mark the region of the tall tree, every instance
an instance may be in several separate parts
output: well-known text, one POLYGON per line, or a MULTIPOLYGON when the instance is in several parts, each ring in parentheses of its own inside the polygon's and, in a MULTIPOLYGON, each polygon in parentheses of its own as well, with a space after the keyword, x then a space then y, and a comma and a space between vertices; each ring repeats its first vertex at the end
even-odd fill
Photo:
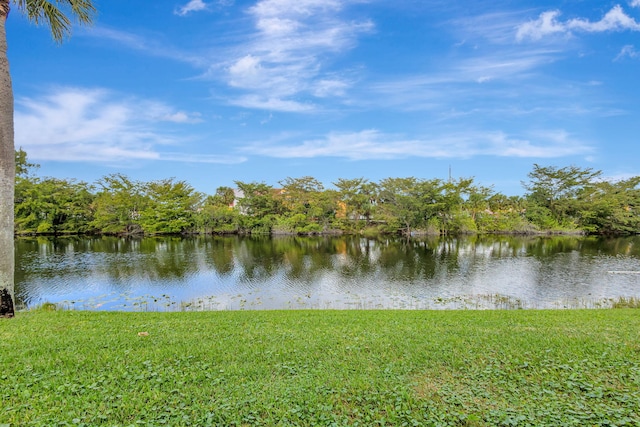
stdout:
POLYGON ((591 187, 599 180, 602 172, 587 168, 572 166, 560 168, 554 167, 543 167, 534 163, 534 168, 528 175, 530 182, 522 184, 528 192, 527 196, 530 202, 534 205, 528 210, 527 214, 536 225, 546 225, 538 219, 549 215, 559 226, 575 226, 579 199, 589 192, 591 187))
POLYGON ((93 203, 94 218, 91 224, 92 228, 108 234, 138 234, 143 232, 140 222, 141 212, 146 209, 149 204, 149 199, 145 193, 145 184, 131 179, 122 174, 112 174, 101 179, 97 183, 100 188, 93 203))
POLYGON ((242 215, 240 229, 244 232, 250 232, 267 233, 271 231, 276 216, 282 214, 282 204, 280 199, 275 196, 280 192, 263 182, 253 182, 247 183, 240 181, 234 181, 238 188, 238 204, 239 210, 242 215))
POLYGON ((640 228, 640 175, 631 178, 615 182, 607 181, 601 181, 592 187, 590 193, 585 195, 581 201, 581 206, 579 211, 581 227, 586 231, 602 234, 636 234, 640 228))
POLYGON ((417 227, 420 221, 420 200, 416 195, 418 187, 422 184, 422 180, 412 177, 406 178, 389 178, 383 179, 380 183, 380 212, 389 227, 401 230, 405 235, 410 235, 413 228, 417 227))
POLYGON ((282 190, 280 197, 285 208, 289 210, 292 214, 303 214, 308 217, 313 209, 313 203, 319 194, 324 191, 323 185, 316 179, 310 176, 306 176, 301 178, 293 178, 289 177, 278 183, 282 186, 282 190))
POLYGON ((344 207, 344 215, 347 221, 352 221, 357 225, 360 220, 364 220, 368 226, 377 202, 377 196, 378 188, 377 184, 369 182, 366 178, 357 178, 355 179, 340 179, 333 184, 338 188, 341 201, 344 207))
MULTIPOLYGON (((0 0, 0 317, 14 317, 14 301, 13 303, 15 261, 14 256, 14 197, 15 175, 14 128, 13 120, 14 103, 7 51, 6 22, 10 9, 10 0, 0 0)), ((71 33, 71 18, 75 18, 81 24, 91 24, 95 9, 91 0, 13 0, 18 8, 29 20, 37 25, 44 24, 48 26, 55 41, 61 42, 71 33)))
POLYGON ((50 178, 40 179, 34 178, 27 181, 18 177, 16 181, 15 213, 15 229, 18 234, 33 233, 53 234, 80 233, 87 232, 92 218, 91 203, 94 197, 91 193, 90 187, 86 183, 63 179, 50 178))
POLYGON ((146 185, 145 193, 149 200, 149 204, 140 214, 140 223, 145 233, 155 234, 162 233, 180 233, 193 231, 195 223, 195 214, 200 207, 203 196, 195 191, 186 181, 175 181, 171 179, 165 179, 151 182, 146 185))

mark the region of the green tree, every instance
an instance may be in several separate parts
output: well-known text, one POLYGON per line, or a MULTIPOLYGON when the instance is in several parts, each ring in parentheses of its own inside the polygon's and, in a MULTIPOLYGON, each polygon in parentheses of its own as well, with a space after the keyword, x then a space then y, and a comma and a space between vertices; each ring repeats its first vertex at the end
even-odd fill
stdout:
POLYGON ((232 206, 235 200, 235 192, 231 187, 223 186, 217 188, 214 196, 208 196, 208 200, 207 203, 218 206, 224 206, 228 207, 232 206))
POLYGON ((583 196, 580 211, 580 224, 583 229, 588 232, 604 234, 632 234, 640 232, 640 177, 636 176, 631 178, 614 182, 602 181, 593 186, 590 193, 583 196))
POLYGON ((288 178, 278 183, 283 187, 280 196, 283 206, 290 212, 294 214, 301 214, 308 216, 310 210, 315 196, 325 190, 324 187, 319 181, 309 175, 301 178, 288 178))
POLYGON ((338 203, 339 195, 337 191, 329 189, 320 192, 314 193, 310 201, 310 209, 308 213, 313 223, 317 225, 318 231, 325 231, 334 227, 336 220, 336 215, 338 207, 338 203))
POLYGON ((233 233, 238 231, 240 222, 238 210, 233 208, 236 196, 234 190, 229 187, 223 186, 217 188, 215 194, 206 197, 201 208, 196 216, 196 221, 197 227, 205 233, 233 233))
POLYGON ((31 170, 39 168, 39 164, 34 164, 29 162, 27 157, 27 153, 21 148, 15 151, 15 166, 16 184, 19 179, 29 179, 31 170))
POLYGON ((501 193, 494 193, 487 200, 489 209, 494 212, 514 212, 523 213, 526 209, 526 199, 520 196, 507 196, 501 193))
MULTIPOLYGON (((28 196, 37 180, 36 178, 31 175, 31 170, 40 166, 30 163, 27 158, 27 153, 21 148, 15 152, 15 171, 16 169, 14 196, 14 218, 16 222, 19 217, 17 213, 19 205, 28 201, 28 196)), ((16 223, 15 230, 20 229, 16 223)))
POLYGON ((529 233, 535 230, 529 221, 525 217, 527 202, 525 198, 518 196, 507 196, 501 193, 494 193, 487 199, 488 211, 476 214, 476 223, 480 231, 505 233, 509 232, 520 233, 529 233))
POLYGON ((195 215, 202 200, 202 195, 196 192, 190 185, 183 181, 175 181, 171 179, 166 179, 151 182, 146 185, 145 192, 148 202, 145 209, 140 213, 140 223, 144 232, 151 234, 181 233, 192 231, 196 223, 195 215))
POLYGON ((335 215, 336 207, 335 192, 326 190, 318 180, 309 176, 298 178, 288 178, 279 182, 282 187, 279 197, 285 210, 284 215, 280 220, 278 225, 283 231, 299 233, 313 233, 320 232, 329 227, 335 215))
POLYGON ((469 181, 469 185, 462 188, 462 192, 464 195, 463 209, 469 212, 473 220, 475 221, 477 216, 489 208, 489 201, 493 194, 492 188, 482 186, 474 185, 469 181))
POLYGON ((39 167, 37 165, 29 163, 27 158, 27 154, 24 150, 20 149, 15 151, 15 161, 16 171, 14 195, 14 232, 24 232, 27 228, 19 222, 31 222, 35 220, 35 214, 33 218, 28 218, 31 212, 25 212, 24 205, 30 202, 32 195, 35 191, 34 186, 37 186, 38 179, 31 175, 31 169, 39 167))
POLYGON ((145 184, 130 179, 122 174, 114 174, 104 177, 97 182, 100 189, 92 205, 94 216, 91 226, 95 229, 107 234, 131 234, 142 233, 140 222, 141 213, 149 204, 149 200, 145 192, 145 184))
POLYGON ((431 179, 429 180, 422 180, 416 188, 414 193, 418 200, 418 221, 416 225, 429 233, 441 233, 447 231, 446 227, 452 218, 454 208, 459 210, 460 198, 458 194, 453 195, 449 190, 456 187, 445 183, 439 179, 431 179))
POLYGON ((360 228, 358 223, 363 222, 365 226, 369 224, 376 208, 378 196, 378 186, 364 178, 358 178, 354 179, 340 179, 333 184, 338 188, 339 197, 342 204, 341 208, 344 216, 347 222, 355 223, 356 228, 360 228))
POLYGON ((16 233, 58 234, 83 233, 89 231, 92 214, 90 207, 93 197, 89 187, 86 183, 54 178, 40 179, 35 178, 30 180, 17 180, 16 188, 15 221, 16 233))
POLYGON ((445 231, 449 233, 468 233, 477 231, 477 227, 475 221, 477 212, 484 206, 484 200, 491 191, 488 189, 482 189, 473 184, 473 178, 460 178, 457 180, 450 180, 445 183, 441 183, 442 192, 440 214, 445 231))
POLYGON ((229 206, 225 206, 211 202, 211 198, 207 198, 203 204, 201 209, 196 216, 196 221, 197 227, 205 233, 216 233, 220 234, 229 233, 234 233, 239 230, 240 222, 240 214, 237 210, 229 206))
POLYGON ((406 234, 410 234, 414 228, 418 226, 421 218, 420 201, 416 196, 421 181, 413 177, 406 178, 389 178, 383 179, 380 183, 380 212, 389 229, 401 231, 406 234))
MULTIPOLYGON (((14 137, 14 100, 7 51, 6 22, 10 9, 10 0, 0 0, 0 317, 14 317, 14 304, 13 300, 15 263, 14 256, 14 196, 16 171, 14 137)), ((54 40, 61 42, 71 31, 71 21, 68 15, 75 17, 80 23, 91 24, 95 9, 91 0, 57 0, 53 2, 46 0, 15 0, 19 10, 26 15, 28 19, 36 24, 45 23, 50 29, 54 40)))
POLYGON ((253 182, 247 183, 240 181, 234 181, 239 189, 238 200, 238 206, 241 214, 240 229, 245 232, 262 233, 270 233, 278 217, 283 212, 282 201, 275 197, 278 191, 263 182, 253 182))
POLYGON ((543 167, 534 163, 534 168, 528 175, 530 181, 522 184, 528 192, 527 197, 530 203, 526 214, 535 224, 544 228, 575 228, 577 224, 578 210, 580 205, 579 200, 583 195, 590 192, 590 189, 595 183, 602 173, 589 168, 583 168, 572 166, 560 168, 554 167, 543 167))

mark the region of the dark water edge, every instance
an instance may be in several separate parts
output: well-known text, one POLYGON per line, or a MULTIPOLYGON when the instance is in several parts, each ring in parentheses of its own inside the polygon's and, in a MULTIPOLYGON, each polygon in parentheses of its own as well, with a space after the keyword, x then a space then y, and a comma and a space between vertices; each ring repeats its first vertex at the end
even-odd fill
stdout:
POLYGON ((640 237, 534 236, 420 236, 411 238, 340 236, 189 236, 125 237, 105 236, 25 237, 16 239, 16 296, 19 307, 32 307, 48 302, 70 309, 145 311, 297 309, 452 309, 587 308, 608 307, 622 300, 632 301, 640 295, 640 237))

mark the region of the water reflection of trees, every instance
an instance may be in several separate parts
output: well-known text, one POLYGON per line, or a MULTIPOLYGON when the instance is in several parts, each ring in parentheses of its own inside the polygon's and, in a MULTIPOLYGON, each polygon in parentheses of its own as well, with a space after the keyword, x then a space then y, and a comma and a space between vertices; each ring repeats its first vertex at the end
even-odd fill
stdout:
POLYGON ((235 268, 234 257, 234 250, 237 239, 235 236, 217 236, 210 238, 198 238, 199 244, 203 247, 205 264, 217 272, 220 276, 226 276, 232 274, 235 268))
POLYGON ((240 279, 248 281, 266 280, 279 274, 290 280, 310 281, 315 279, 320 272, 333 268, 332 258, 340 244, 334 238, 326 237, 279 236, 274 237, 266 236, 262 237, 242 237, 235 240, 234 256, 237 263, 237 267, 241 270, 240 279))
POLYGON ((255 283, 281 278, 293 282, 311 283, 329 273, 336 280, 355 284, 361 278, 393 283, 434 283, 451 276, 465 277, 492 260, 530 256, 539 263, 539 285, 544 287, 550 272, 576 269, 574 255, 582 258, 579 265, 586 265, 597 257, 621 255, 640 259, 640 236, 620 238, 551 236, 538 237, 516 236, 482 236, 402 238, 389 237, 365 238, 357 236, 330 236, 316 237, 282 236, 275 237, 263 236, 153 237, 141 238, 99 237, 71 237, 60 238, 21 238, 16 241, 16 287, 19 295, 28 284, 58 280, 77 281, 108 280, 117 289, 125 290, 142 282, 149 286, 157 284, 180 286, 187 283, 190 276, 209 271, 221 277, 236 277, 238 281, 255 283))
POLYGON ((54 238, 50 237, 22 238, 16 241, 17 267, 16 280, 17 284, 25 284, 38 279, 71 278, 90 278, 105 277, 115 285, 125 289, 133 282, 145 282, 152 286, 154 282, 169 281, 182 281, 189 275, 198 271, 196 239, 173 237, 123 238, 106 236, 92 238, 70 237, 54 238))

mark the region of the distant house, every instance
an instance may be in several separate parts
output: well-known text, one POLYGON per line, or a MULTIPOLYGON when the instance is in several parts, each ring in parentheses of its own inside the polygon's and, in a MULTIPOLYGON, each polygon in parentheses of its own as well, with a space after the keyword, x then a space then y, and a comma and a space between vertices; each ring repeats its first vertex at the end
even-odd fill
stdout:
POLYGON ((234 199, 230 205, 228 206, 231 208, 235 208, 238 204, 239 200, 245 197, 245 196, 244 192, 240 189, 236 189, 238 188, 234 189, 233 188, 234 195, 234 199))
MULTIPOLYGON (((230 205, 229 203, 229 208, 238 208, 241 213, 246 214, 245 210, 239 206, 239 201, 245 198, 245 194, 243 190, 236 188, 233 189, 234 195, 234 199, 230 205)), ((271 191, 274 196, 277 196, 285 193, 285 190, 281 189, 273 189, 272 187, 271 191)))

